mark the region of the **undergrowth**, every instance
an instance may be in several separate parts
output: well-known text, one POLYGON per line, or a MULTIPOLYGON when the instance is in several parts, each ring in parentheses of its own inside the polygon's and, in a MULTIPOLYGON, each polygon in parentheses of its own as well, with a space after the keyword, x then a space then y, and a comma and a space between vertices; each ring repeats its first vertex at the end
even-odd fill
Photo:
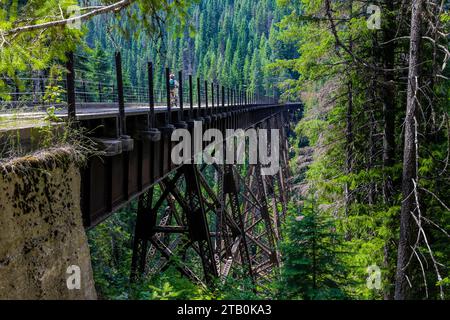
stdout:
POLYGON ((95 155, 100 155, 101 152, 97 150, 95 143, 88 137, 88 133, 85 129, 67 122, 63 123, 58 123, 53 120, 45 120, 45 125, 35 128, 37 137, 32 135, 26 141, 21 137, 20 130, 14 130, 5 132, 0 134, 0 171, 3 173, 25 171, 29 168, 34 168, 38 162, 47 167, 52 167, 59 165, 70 163, 74 163, 79 166, 83 166, 89 157, 95 155))

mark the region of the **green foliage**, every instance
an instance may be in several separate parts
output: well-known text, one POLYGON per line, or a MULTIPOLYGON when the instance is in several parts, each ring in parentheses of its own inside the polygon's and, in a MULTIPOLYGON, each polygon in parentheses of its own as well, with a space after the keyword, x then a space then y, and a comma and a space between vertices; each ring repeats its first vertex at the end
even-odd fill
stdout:
MULTIPOLYGON (((252 1, 248 0, 219 1, 215 0, 203 0, 191 6, 187 12, 190 24, 181 24, 176 21, 169 22, 158 34, 162 36, 157 39, 145 32, 134 35, 115 32, 107 36, 111 20, 103 17, 94 18, 89 24, 88 41, 89 47, 100 46, 110 58, 116 49, 121 48, 124 66, 124 75, 130 77, 130 84, 137 86, 146 85, 146 61, 153 61, 155 68, 155 88, 157 92, 163 92, 165 83, 163 68, 168 65, 173 71, 182 70, 185 75, 189 74, 210 81, 217 82, 227 87, 234 87, 251 92, 259 91, 268 95, 279 95, 277 84, 280 74, 264 67, 270 62, 280 59, 296 56, 296 52, 291 45, 282 43, 275 35, 278 29, 276 25, 285 12, 284 8, 275 6, 275 0, 252 1)), ((122 30, 132 29, 134 24, 126 16, 122 22, 122 30)), ((292 78, 290 73, 283 72, 281 79, 292 78)))
MULTIPOLYGON (((305 115, 296 128, 298 138, 292 145, 300 145, 302 140, 307 140, 312 151, 311 160, 306 161, 301 149, 297 148, 294 160, 295 180, 299 185, 299 197, 308 195, 308 190, 316 190, 316 201, 322 215, 336 217, 335 225, 337 232, 343 235, 347 254, 342 254, 342 264, 348 272, 348 292, 353 297, 361 299, 392 298, 399 231, 399 215, 403 198, 401 189, 402 177, 403 124, 405 112, 408 60, 409 42, 398 41, 391 48, 381 43, 394 34, 409 39, 410 5, 403 8, 396 4, 379 3, 383 13, 382 30, 374 31, 366 27, 366 5, 355 1, 329 1, 336 28, 334 35, 325 11, 325 0, 277 0, 278 5, 290 9, 279 23, 278 39, 294 44, 301 55, 297 58, 280 60, 271 64, 271 68, 278 70, 288 69, 298 74, 298 79, 285 81, 283 97, 288 99, 293 96, 304 101, 305 115), (374 290, 366 288, 367 267, 374 264, 381 267, 383 290, 374 290), (386 71, 382 69, 386 51, 394 52, 393 68, 400 71, 393 73, 393 93, 386 92, 386 71), (393 133, 395 153, 390 161, 386 162, 385 120, 389 118, 394 119, 393 133), (393 103, 393 110, 384 115, 383 110, 388 102, 393 103)), ((448 277, 448 263, 450 255, 447 232, 450 216, 448 209, 449 197, 448 165, 449 103, 449 82, 426 78, 436 67, 428 57, 434 56, 433 46, 425 41, 422 48, 424 82, 433 83, 422 100, 418 119, 418 169, 420 189, 418 195, 422 215, 427 217, 426 231, 430 245, 441 265, 441 273, 448 277)), ((424 266, 425 280, 416 257, 412 257, 412 264, 417 264, 416 271, 411 275, 416 297, 425 297, 424 281, 428 281, 428 298, 439 297, 436 286, 439 282, 428 248, 421 243, 416 252, 424 266)), ((448 31, 448 11, 439 17, 448 31)), ((440 39, 443 48, 449 48, 448 37, 440 39)), ((443 61, 443 53, 439 52, 437 61, 443 61)), ((448 296, 448 287, 445 280, 443 284, 448 296)), ((443 73, 449 75, 448 66, 443 73)))
MULTIPOLYGON (((56 27, 54 28, 48 28, 45 33, 40 30, 34 31, 2 36, 3 41, 0 41, 0 74, 15 80, 19 72, 30 70, 42 70, 54 64, 55 60, 64 60, 65 52, 73 48, 82 41, 83 31, 64 27, 56 27)), ((13 28, 25 25, 29 23, 36 24, 47 22, 50 16, 60 16, 60 12, 67 12, 69 6, 77 4, 77 2, 73 0, 60 1, 56 0, 44 1, 29 1, 25 3, 22 1, 14 0, 1 3, 0 10, 0 31, 6 33, 13 28)), ((0 89, 4 85, 1 79, 0 89)))
POLYGON ((280 283, 278 285, 278 296, 285 299, 319 300, 344 299, 348 297, 345 291, 345 286, 349 284, 344 263, 342 262, 343 250, 342 242, 336 230, 335 224, 331 218, 318 212, 314 200, 306 202, 300 216, 294 217, 294 213, 291 207, 287 230, 287 237, 282 244, 283 264, 280 283))
MULTIPOLYGON (((72 0, 23 1, 15 0, 11 1, 3 1, 0 5, 0 74, 18 84, 18 76, 21 72, 43 70, 59 65, 66 60, 66 53, 77 49, 89 50, 89 43, 86 47, 85 36, 89 34, 88 30, 94 26, 92 21, 82 22, 81 29, 71 24, 56 25, 40 28, 30 31, 19 29, 54 22, 65 18, 74 17, 78 1, 72 0)), ((172 26, 174 33, 191 28, 187 9, 195 0, 186 0, 170 2, 159 0, 134 0, 130 5, 114 13, 110 12, 93 18, 101 24, 108 20, 108 33, 104 26, 98 30, 104 33, 99 39, 103 39, 114 29, 116 34, 120 34, 129 39, 130 36, 141 37, 145 34, 160 37, 162 33, 163 21, 172 26), (124 19, 126 23, 120 23, 124 19)), ((7 99, 7 88, 3 77, 0 81, 0 98, 7 99)), ((111 0, 100 0, 98 4, 111 5, 111 0)), ((89 7, 88 11, 81 9, 81 13, 85 13, 96 8, 89 7)))
MULTIPOLYGON (((41 130, 43 147, 51 147, 56 142, 69 141, 67 132, 55 137, 54 123, 59 121, 56 112, 65 92, 60 84, 65 72, 61 67, 67 51, 77 51, 86 57, 76 59, 76 70, 89 75, 89 80, 109 84, 114 81, 111 59, 117 49, 122 52, 125 85, 142 88, 147 82, 146 63, 154 61, 156 95, 164 93, 164 66, 242 90, 282 96, 284 100, 304 101, 305 116, 296 129, 297 137, 292 142, 295 154, 292 160, 298 192, 292 199, 286 238, 281 247, 284 261, 279 282, 269 288, 256 288, 270 298, 272 288, 277 298, 306 299, 380 299, 392 293, 399 228, 398 218, 402 201, 401 183, 404 112, 408 45, 408 19, 395 19, 409 13, 409 6, 388 8, 388 2, 382 3, 384 15, 381 32, 366 28, 365 3, 353 1, 330 1, 331 13, 336 18, 337 29, 330 28, 322 0, 215 0, 187 1, 136 0, 127 9, 90 19, 80 30, 61 26, 27 32, 11 32, 14 28, 52 21, 67 13, 70 6, 77 4, 75 0, 22 1, 12 0, 0 4, 0 99, 8 100, 6 93, 13 85, 20 91, 25 86, 18 79, 23 72, 46 70, 50 80, 45 88, 44 101, 50 104, 41 130), (390 163, 385 162, 385 132, 386 82, 393 87, 394 142, 396 149, 390 163), (385 43, 384 35, 392 31, 391 23, 396 31, 394 66, 396 71, 393 80, 386 81, 382 54, 385 43), (366 287, 367 265, 379 265, 382 271, 383 290, 373 290, 366 287), (308 161, 303 159, 302 148, 307 144, 313 150, 308 161), (312 196, 303 203, 303 212, 297 213, 298 200, 312 196), (301 214, 299 221, 291 216, 301 214)), ((424 279, 428 284, 429 298, 439 297, 437 286, 442 285, 447 294, 450 290, 448 264, 450 258, 447 231, 450 227, 448 163, 450 83, 433 79, 424 86, 430 101, 423 99, 418 117, 418 146, 419 202, 428 239, 437 260, 444 263, 441 280, 436 278, 427 245, 419 244, 416 249, 425 276, 417 272, 411 276, 416 297, 423 297, 424 279)), ((132 204, 88 233, 94 274, 99 297, 109 299, 257 299, 251 280, 228 279, 226 283, 217 282, 212 290, 206 290, 182 277, 174 267, 180 257, 173 258, 170 267, 133 285, 129 282, 136 203, 132 204)), ((436 53, 436 47, 448 48, 448 42, 424 41, 422 56, 435 58, 420 65, 425 74, 433 73, 441 56, 436 53)), ((448 27, 450 20, 448 12, 443 12, 437 19, 448 27)), ((20 137, 12 135, 11 144, 20 147, 20 137)), ((450 77, 447 67, 442 77, 450 77)), ((200 269, 197 260, 192 267, 200 269)), ((110 4, 108 0, 99 3, 110 4)))
MULTIPOLYGON (((180 273, 175 266, 180 257, 174 257, 171 261, 168 268, 160 272, 143 277, 136 283, 130 284, 130 270, 132 254, 132 244, 136 214, 136 203, 132 202, 130 206, 121 210, 107 220, 88 232, 88 238, 90 247, 95 283, 98 295, 102 299, 129 299, 152 300, 219 300, 223 299, 240 300, 257 299, 251 280, 245 277, 239 269, 235 270, 236 278, 229 278, 224 284, 218 279, 211 289, 206 289, 192 282, 180 273)), ((201 269, 196 271, 201 273, 201 269)))
POLYGON ((135 214, 137 207, 134 201, 129 207, 120 211, 103 223, 88 232, 88 236, 92 260, 94 276, 98 294, 102 298, 111 298, 127 297, 129 293, 129 272, 131 263, 132 249, 132 237, 136 215, 135 214))

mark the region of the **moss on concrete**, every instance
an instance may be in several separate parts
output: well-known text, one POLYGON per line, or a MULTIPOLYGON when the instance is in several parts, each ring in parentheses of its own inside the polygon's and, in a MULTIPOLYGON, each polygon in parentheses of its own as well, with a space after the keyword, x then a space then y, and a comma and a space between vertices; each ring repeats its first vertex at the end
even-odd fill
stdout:
POLYGON ((82 223, 80 204, 80 174, 76 163, 71 161, 68 149, 63 152, 56 151, 39 156, 16 159, 7 164, 3 164, 0 173, 0 299, 95 299, 96 296, 86 235, 82 223), (72 265, 78 265, 81 270, 81 290, 68 290, 66 282, 68 277, 67 268, 72 265))

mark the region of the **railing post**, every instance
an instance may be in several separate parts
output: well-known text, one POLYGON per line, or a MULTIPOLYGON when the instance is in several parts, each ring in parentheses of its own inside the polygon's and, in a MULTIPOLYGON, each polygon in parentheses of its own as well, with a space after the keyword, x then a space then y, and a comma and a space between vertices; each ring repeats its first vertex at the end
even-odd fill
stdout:
POLYGON ((226 87, 222 86, 222 107, 224 110, 225 106, 225 88, 226 87))
POLYGON ((214 83, 211 83, 211 102, 212 102, 211 106, 211 110, 210 114, 212 115, 215 107, 215 103, 214 88, 214 83))
POLYGON ((238 89, 236 90, 237 102, 238 108, 242 107, 241 106, 241 94, 240 89, 238 89))
POLYGON ((219 108, 218 99, 219 96, 218 85, 215 85, 213 81, 211 84, 212 98, 213 107, 212 114, 213 120, 215 121, 215 125, 217 128, 218 124, 217 121, 219 112, 219 108))
POLYGON ((200 112, 201 106, 201 89, 200 78, 197 78, 197 98, 198 108, 200 112))
POLYGON ((189 99, 190 105, 189 116, 189 120, 192 120, 193 116, 193 104, 194 106, 193 97, 193 82, 192 75, 189 75, 189 99))
POLYGON ((205 88, 205 108, 206 106, 205 111, 205 116, 208 116, 209 112, 208 94, 208 82, 206 81, 204 82, 205 88))
POLYGON ((109 96, 109 99, 110 97, 112 103, 116 102, 115 101, 115 91, 116 91, 115 87, 115 83, 112 84, 112 89, 108 96, 109 96))
POLYGON ((240 88, 236 89, 236 109, 240 109, 239 108, 241 105, 241 98, 239 90, 239 89, 240 88))
POLYGON ((82 81, 82 86, 83 94, 84 102, 86 103, 88 102, 87 91, 86 84, 84 79, 80 80, 82 81))
POLYGON ((232 110, 234 107, 234 90, 232 89, 230 89, 231 104, 232 110))
POLYGON ((231 93, 232 99, 231 97, 233 109, 237 108, 236 107, 236 93, 235 88, 233 88, 231 89, 231 93))
POLYGON ((240 92, 239 87, 236 92, 237 104, 239 109, 241 106, 241 90, 240 92))
POLYGON ((236 103, 238 110, 241 105, 241 94, 239 90, 239 89, 240 88, 236 89, 236 103))
POLYGON ((115 54, 116 73, 117 89, 118 93, 119 113, 119 127, 120 135, 125 135, 126 131, 125 110, 124 96, 123 87, 122 62, 121 64, 121 54, 118 50, 115 54))
POLYGON ((183 121, 184 119, 184 109, 183 102, 184 104, 183 97, 183 75, 181 69, 179 72, 179 121, 183 121))
POLYGON ((149 61, 148 66, 148 87, 149 93, 148 91, 149 97, 150 115, 149 124, 150 128, 154 128, 156 125, 154 99, 154 90, 153 69, 153 63, 149 61))
POLYGON ((238 89, 236 89, 236 96, 237 100, 236 104, 237 104, 235 113, 234 122, 234 128, 236 128, 238 127, 239 115, 238 117, 240 110, 240 90, 238 89))
POLYGON ((122 66, 121 55, 119 51, 115 52, 115 57, 117 84, 118 95, 119 111, 119 137, 122 142, 123 162, 122 161, 123 169, 124 173, 122 181, 122 191, 124 196, 128 201, 129 193, 129 173, 128 169, 129 163, 129 152, 133 150, 134 146, 134 140, 130 137, 126 135, 127 131, 126 127, 125 108, 124 92, 123 81, 122 66))
POLYGON ((220 87, 218 83, 217 84, 217 88, 216 86, 217 94, 217 108, 221 107, 220 106, 220 87))
POLYGON ((237 91, 238 105, 239 109, 241 106, 241 92, 239 88, 237 91))
POLYGON ((168 67, 165 69, 166 81, 166 89, 167 107, 167 111, 165 115, 165 122, 166 128, 171 122, 171 101, 170 82, 170 71, 168 67))
MULTIPOLYGON (((161 134, 160 130, 156 128, 155 108, 154 91, 153 66, 152 62, 147 62, 148 83, 149 111, 147 115, 147 129, 140 132, 141 137, 138 142, 138 168, 142 168, 145 162, 143 162, 144 144, 144 140, 151 143, 148 144, 149 149, 149 153, 153 155, 151 163, 149 167, 149 171, 150 181, 154 181, 158 171, 155 167, 154 163, 156 158, 154 155, 157 148, 157 142, 161 140, 161 134)), ((139 178, 139 185, 142 190, 142 178, 139 178)), ((142 177, 142 170, 140 171, 139 177, 142 177)))
POLYGON ((68 52, 67 55, 66 69, 68 70, 66 77, 67 100, 68 106, 68 118, 70 122, 75 121, 76 117, 76 108, 75 85, 75 81, 74 60, 74 56, 73 52, 68 52))
POLYGON ((228 123, 229 123, 229 119, 230 101, 230 90, 229 88, 225 88, 226 91, 224 96, 226 101, 224 111, 225 117, 224 124, 224 128, 225 130, 229 128, 228 123))
POLYGON ((99 97, 99 102, 102 103, 102 85, 100 81, 98 85, 99 97))
POLYGON ((235 101, 234 93, 234 89, 230 89, 231 99, 231 106, 233 110, 235 103, 234 99, 235 101))
POLYGON ((241 108, 242 104, 242 93, 240 89, 238 89, 238 98, 239 102, 238 105, 239 103, 239 108, 241 108))
POLYGON ((201 104, 201 84, 199 76, 197 79, 197 90, 198 106, 198 115, 200 119, 202 115, 201 104))

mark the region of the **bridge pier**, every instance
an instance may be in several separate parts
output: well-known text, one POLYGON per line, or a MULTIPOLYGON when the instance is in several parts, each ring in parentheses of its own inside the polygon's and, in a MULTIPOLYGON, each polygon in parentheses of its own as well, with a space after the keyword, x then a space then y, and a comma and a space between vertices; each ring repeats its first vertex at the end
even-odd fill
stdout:
POLYGON ((81 180, 74 153, 66 149, 60 149, 23 158, 14 159, 11 163, 3 163, 0 177, 0 299, 96 299, 89 249, 83 224, 80 203, 80 188, 81 180))

